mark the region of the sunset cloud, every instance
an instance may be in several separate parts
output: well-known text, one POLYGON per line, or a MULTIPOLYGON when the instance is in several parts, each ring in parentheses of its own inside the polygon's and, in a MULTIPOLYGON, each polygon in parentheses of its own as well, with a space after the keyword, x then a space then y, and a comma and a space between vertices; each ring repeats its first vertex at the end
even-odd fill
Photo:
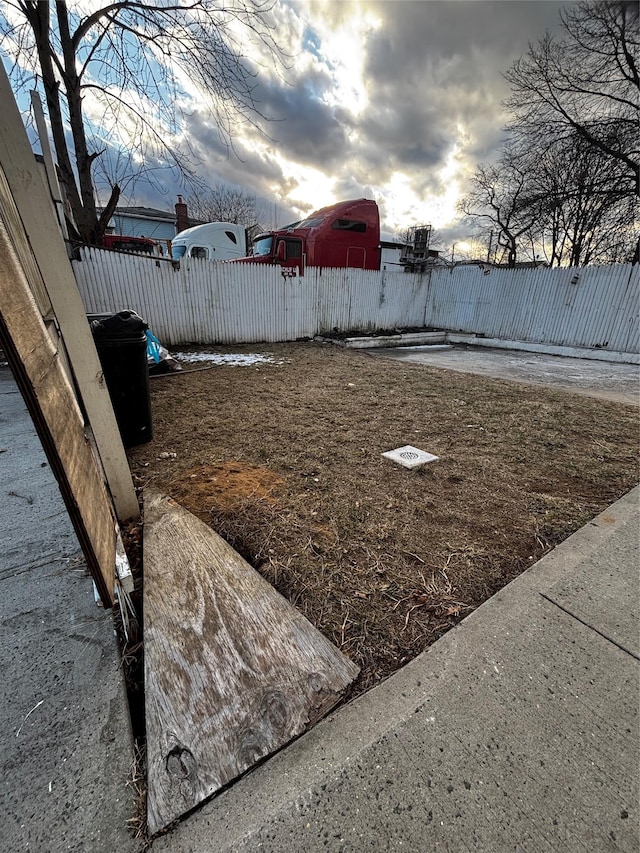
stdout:
POLYGON ((557 30, 559 3, 534 0, 390 2, 315 0, 303 3, 281 1, 276 8, 286 22, 287 50, 292 54, 291 66, 282 76, 272 72, 261 73, 256 93, 261 111, 274 120, 260 124, 267 137, 258 135, 255 129, 240 127, 236 141, 242 164, 216 144, 212 127, 207 131, 205 106, 195 112, 188 128, 202 158, 206 175, 240 184, 268 204, 278 202, 283 223, 341 198, 363 195, 376 198, 383 214, 383 227, 389 235, 417 222, 427 222, 444 233, 459 233, 455 204, 477 163, 495 158, 506 119, 500 104, 508 92, 502 73, 547 29, 557 30))

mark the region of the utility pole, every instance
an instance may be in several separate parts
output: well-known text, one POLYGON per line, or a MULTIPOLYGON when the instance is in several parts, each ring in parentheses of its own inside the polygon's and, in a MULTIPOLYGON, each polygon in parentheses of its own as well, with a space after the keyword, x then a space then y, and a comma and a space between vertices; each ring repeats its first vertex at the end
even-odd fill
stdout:
POLYGON ((492 244, 493 230, 491 230, 489 235, 489 239, 487 255, 487 263, 491 262, 490 261, 491 252, 492 244))

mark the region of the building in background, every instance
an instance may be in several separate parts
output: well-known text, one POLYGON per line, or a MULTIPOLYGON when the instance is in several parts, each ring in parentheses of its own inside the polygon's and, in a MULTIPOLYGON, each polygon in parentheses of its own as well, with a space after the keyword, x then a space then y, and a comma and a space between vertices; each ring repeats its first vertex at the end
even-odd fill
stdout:
POLYGON ((380 240, 380 247, 381 254, 380 265, 380 270, 400 271, 404 268, 401 263, 401 259, 404 247, 403 243, 396 241, 392 241, 380 240))
POLYGON ((189 227, 202 224, 201 220, 189 219, 187 207, 181 196, 178 196, 178 200, 173 211, 168 211, 142 206, 121 206, 116 208, 109 223, 107 233, 132 237, 142 237, 149 238, 161 244, 166 245, 167 241, 171 241, 176 234, 189 227))

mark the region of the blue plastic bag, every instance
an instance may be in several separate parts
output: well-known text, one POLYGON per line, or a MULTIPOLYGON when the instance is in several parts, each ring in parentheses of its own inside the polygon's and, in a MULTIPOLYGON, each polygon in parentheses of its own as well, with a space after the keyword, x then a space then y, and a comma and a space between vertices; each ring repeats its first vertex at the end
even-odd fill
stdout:
POLYGON ((157 365, 161 358, 160 348, 161 346, 160 342, 152 332, 148 329, 146 330, 147 344, 147 358, 153 360, 157 365))

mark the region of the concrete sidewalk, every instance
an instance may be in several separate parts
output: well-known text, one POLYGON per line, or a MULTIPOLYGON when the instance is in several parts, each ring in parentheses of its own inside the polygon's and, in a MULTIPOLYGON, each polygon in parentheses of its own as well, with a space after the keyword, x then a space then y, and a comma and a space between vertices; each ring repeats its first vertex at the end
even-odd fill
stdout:
POLYGON ((133 755, 127 704, 112 616, 96 605, 91 580, 54 477, 9 368, 0 366, 0 669, 2 673, 0 760, 0 852, 9 853, 26 850, 52 853, 71 850, 111 853, 138 849, 127 830, 126 821, 134 815, 134 792, 126 785, 132 769, 133 755))
POLYGON ((269 851, 493 851, 636 851, 640 849, 639 794, 640 759, 638 717, 640 679, 639 604, 639 556, 640 488, 636 488, 479 608, 420 657, 372 691, 343 708, 152 843, 154 853, 256 850, 269 851))

